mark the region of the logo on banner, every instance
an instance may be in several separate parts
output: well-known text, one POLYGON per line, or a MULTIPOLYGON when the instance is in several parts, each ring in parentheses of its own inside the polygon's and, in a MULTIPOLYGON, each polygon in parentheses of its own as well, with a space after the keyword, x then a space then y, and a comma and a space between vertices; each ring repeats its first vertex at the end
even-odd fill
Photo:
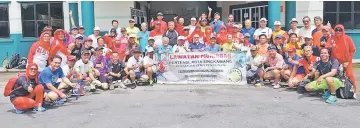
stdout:
POLYGON ((227 73, 227 77, 228 81, 233 82, 235 83, 243 81, 242 80, 242 73, 239 69, 235 68, 230 69, 227 73))

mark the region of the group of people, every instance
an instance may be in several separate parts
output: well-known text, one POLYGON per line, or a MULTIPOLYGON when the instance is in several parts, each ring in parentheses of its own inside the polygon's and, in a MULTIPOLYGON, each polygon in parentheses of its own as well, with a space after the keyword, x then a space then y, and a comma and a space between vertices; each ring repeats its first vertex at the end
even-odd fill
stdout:
MULTIPOLYGON (((119 27, 117 19, 112 21, 112 27, 107 34, 101 36, 99 27, 94 27, 92 35, 84 36, 85 30, 83 26, 76 27, 71 12, 69 13, 72 23, 72 28, 70 33, 61 29, 56 30, 53 34, 50 27, 44 27, 39 40, 32 45, 28 55, 28 62, 26 70, 26 74, 19 76, 10 96, 10 100, 14 105, 17 113, 22 113, 26 110, 32 108, 37 111, 44 111, 43 102, 55 101, 61 105, 67 97, 66 92, 73 88, 78 88, 85 85, 90 86, 90 91, 101 89, 105 90, 112 89, 117 84, 122 88, 127 88, 120 82, 129 81, 135 85, 138 78, 147 75, 150 85, 154 84, 152 76, 157 72, 159 60, 166 58, 170 53, 202 52, 226 52, 239 51, 249 53, 247 57, 247 73, 248 84, 252 83, 257 86, 262 86, 264 80, 273 80, 273 88, 279 88, 279 81, 286 81, 290 87, 297 87, 301 81, 308 79, 313 80, 304 87, 308 91, 324 89, 330 90, 323 95, 327 102, 332 103, 336 102, 335 90, 340 87, 341 83, 337 77, 340 72, 338 66, 343 65, 348 77, 355 83, 352 67, 352 59, 355 52, 355 48, 352 39, 344 33, 343 25, 337 25, 333 28, 329 25, 323 25, 323 19, 318 16, 314 18, 315 28, 311 24, 311 18, 306 16, 302 20, 304 27, 298 28, 298 22, 295 18, 290 21, 291 27, 289 31, 282 30, 280 21, 275 21, 273 29, 267 27, 267 18, 259 19, 260 28, 253 28, 249 19, 244 22, 244 26, 240 23, 235 23, 233 15, 229 15, 227 24, 221 21, 219 13, 215 13, 211 19, 211 7, 208 14, 202 13, 199 19, 191 18, 191 24, 184 27, 184 17, 174 17, 173 21, 164 22, 162 12, 157 13, 157 19, 150 22, 141 24, 141 29, 135 27, 135 20, 130 18, 128 27, 119 27)), ((82 89, 79 94, 84 95, 86 91, 82 89)))

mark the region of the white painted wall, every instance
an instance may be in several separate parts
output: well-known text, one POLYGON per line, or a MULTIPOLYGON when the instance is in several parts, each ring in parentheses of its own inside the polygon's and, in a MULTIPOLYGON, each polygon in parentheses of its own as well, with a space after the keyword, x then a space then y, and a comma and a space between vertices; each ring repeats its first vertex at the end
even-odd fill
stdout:
POLYGON ((310 23, 315 24, 313 23, 313 19, 315 16, 319 16, 323 17, 323 1, 296 1, 296 18, 299 22, 299 26, 303 26, 302 19, 304 16, 308 16, 310 17, 312 22, 310 23))
POLYGON ((10 30, 10 34, 18 34, 22 33, 22 29, 21 14, 21 6, 19 2, 15 1, 11 1, 11 3, 9 3, 9 16, 10 30))
MULTIPOLYGON (((112 27, 111 25, 111 21, 114 20, 118 20, 119 22, 119 27, 124 27, 128 26, 129 23, 128 22, 131 17, 131 12, 130 8, 133 7, 134 7, 134 1, 94 1, 95 25, 100 27, 101 31, 107 31, 112 27)), ((79 10, 81 10, 80 7, 79 10)))
POLYGON ((64 22, 64 30, 71 31, 70 28, 71 30, 69 19, 69 2, 65 1, 63 3, 63 14, 64 18, 63 16, 64 20, 63 24, 64 22))

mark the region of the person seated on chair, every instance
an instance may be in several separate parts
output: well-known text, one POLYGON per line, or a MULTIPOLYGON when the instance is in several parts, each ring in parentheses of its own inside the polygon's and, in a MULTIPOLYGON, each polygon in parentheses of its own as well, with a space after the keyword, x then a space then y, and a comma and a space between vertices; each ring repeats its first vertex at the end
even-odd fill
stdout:
POLYGON ((331 53, 329 49, 323 48, 320 51, 320 60, 315 63, 312 68, 312 73, 311 71, 310 76, 314 76, 314 80, 316 80, 309 83, 305 86, 306 91, 328 90, 324 93, 322 97, 327 100, 326 101, 326 102, 331 104, 337 102, 336 91, 342 84, 342 83, 339 78, 337 78, 339 75, 339 69, 340 65, 337 59, 330 58, 331 53))
POLYGON ((268 49, 268 54, 263 58, 265 58, 263 62, 266 66, 267 64, 267 68, 265 68, 264 73, 264 79, 267 80, 273 80, 274 78, 273 88, 275 89, 280 88, 279 82, 281 77, 281 76, 280 72, 283 66, 284 62, 283 56, 278 53, 277 54, 277 50, 275 46, 269 46, 268 49))
POLYGON ((43 86, 39 85, 38 77, 39 73, 38 70, 38 66, 34 63, 27 65, 26 74, 20 76, 16 81, 16 85, 15 83, 14 88, 10 94, 9 93, 11 103, 13 104, 17 114, 21 114, 23 113, 27 110, 33 108, 37 111, 45 111, 46 109, 42 107, 44 90, 43 86))
MULTIPOLYGON (((109 88, 108 84, 109 80, 107 79, 108 71, 107 63, 107 59, 104 55, 103 57, 103 48, 99 47, 98 47, 96 48, 95 49, 95 58, 93 62, 94 65, 93 66, 95 70, 94 69, 95 77, 99 80, 101 84, 100 85, 103 90, 107 90, 109 88)), ((98 81, 97 83, 99 83, 98 81)))
POLYGON ((118 83, 120 87, 125 89, 127 87, 120 83, 123 82, 127 79, 128 76, 125 71, 128 70, 124 67, 126 66, 124 62, 123 61, 119 59, 119 54, 117 52, 113 52, 111 56, 111 61, 108 62, 108 71, 109 71, 108 75, 109 85, 110 83, 109 89, 114 89, 114 84, 118 83))
POLYGON ((129 59, 127 63, 127 67, 126 74, 129 74, 130 75, 130 79, 133 84, 136 84, 136 79, 140 78, 143 73, 142 74, 141 68, 143 64, 143 58, 141 56, 141 50, 140 48, 136 48, 134 51, 134 55, 131 57, 129 59))
POLYGON ((256 80, 255 85, 256 86, 263 86, 263 64, 261 62, 263 59, 263 57, 257 53, 257 48, 256 46, 252 46, 250 49, 251 54, 247 56, 246 63, 247 61, 247 67, 246 77, 248 81, 249 79, 248 84, 249 84, 254 80, 256 80), (257 77, 257 81, 256 79, 257 77))
POLYGON ((60 99, 58 98, 65 99, 66 97, 66 95, 58 89, 60 83, 57 83, 58 78, 62 78, 60 79, 66 84, 72 87, 76 87, 78 85, 75 83, 71 83, 69 79, 65 77, 65 76, 61 67, 60 67, 62 59, 63 58, 57 55, 54 55, 51 59, 50 57, 51 64, 42 71, 39 76, 39 82, 44 88, 44 92, 45 101, 55 101, 60 104, 63 104, 63 102, 59 100, 59 101, 56 100, 60 99))
POLYGON ((304 57, 299 60, 300 61, 295 61, 295 65, 292 71, 297 73, 292 73, 288 82, 288 86, 290 87, 294 87, 298 86, 300 82, 307 79, 311 79, 313 78, 309 77, 308 76, 312 69, 313 64, 315 64, 318 59, 319 58, 315 56, 314 57, 312 49, 313 50, 312 46, 305 46, 304 49, 304 57), (302 73, 303 74, 297 74, 298 70, 303 70, 302 73), (303 75, 304 77, 301 78, 299 75, 303 75))
POLYGON ((157 72, 157 63, 154 57, 154 50, 150 48, 147 50, 147 54, 144 58, 143 60, 144 65, 143 65, 147 76, 149 77, 149 83, 151 87, 153 84, 153 77, 157 77, 152 75, 157 72))
MULTIPOLYGON (((81 78, 84 80, 84 84, 87 85, 91 84, 90 85, 91 87, 91 91, 95 91, 93 90, 97 87, 94 87, 95 84, 100 85, 101 85, 101 82, 97 80, 96 81, 96 76, 94 71, 93 73, 93 63, 90 61, 91 51, 87 50, 83 50, 82 53, 81 60, 78 60, 75 64, 74 68, 77 73, 81 74, 81 78)), ((95 68, 94 70, 96 70, 95 68)))
POLYGON ((286 81, 288 81, 292 73, 294 73, 293 76, 296 76, 296 79, 302 79, 304 77, 303 72, 304 74, 304 70, 298 69, 297 72, 292 72, 295 64, 297 63, 297 61, 301 59, 301 57, 297 55, 296 50, 295 48, 288 48, 287 51, 287 55, 288 55, 286 59, 284 60, 285 62, 285 66, 284 64, 282 71, 281 69, 281 74, 282 78, 286 81))

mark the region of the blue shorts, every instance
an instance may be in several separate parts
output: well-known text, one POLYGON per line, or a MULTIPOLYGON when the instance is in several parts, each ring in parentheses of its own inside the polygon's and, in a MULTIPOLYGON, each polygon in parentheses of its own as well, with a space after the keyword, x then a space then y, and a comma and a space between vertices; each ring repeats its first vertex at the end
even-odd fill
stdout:
POLYGON ((141 77, 141 76, 145 74, 141 72, 135 72, 135 78, 137 79, 141 77))
MULTIPOLYGON (((44 87, 44 92, 48 93, 52 91, 51 90, 47 88, 46 84, 44 87)), ((55 83, 57 84, 53 85, 55 88, 58 88, 60 83, 55 83)))

